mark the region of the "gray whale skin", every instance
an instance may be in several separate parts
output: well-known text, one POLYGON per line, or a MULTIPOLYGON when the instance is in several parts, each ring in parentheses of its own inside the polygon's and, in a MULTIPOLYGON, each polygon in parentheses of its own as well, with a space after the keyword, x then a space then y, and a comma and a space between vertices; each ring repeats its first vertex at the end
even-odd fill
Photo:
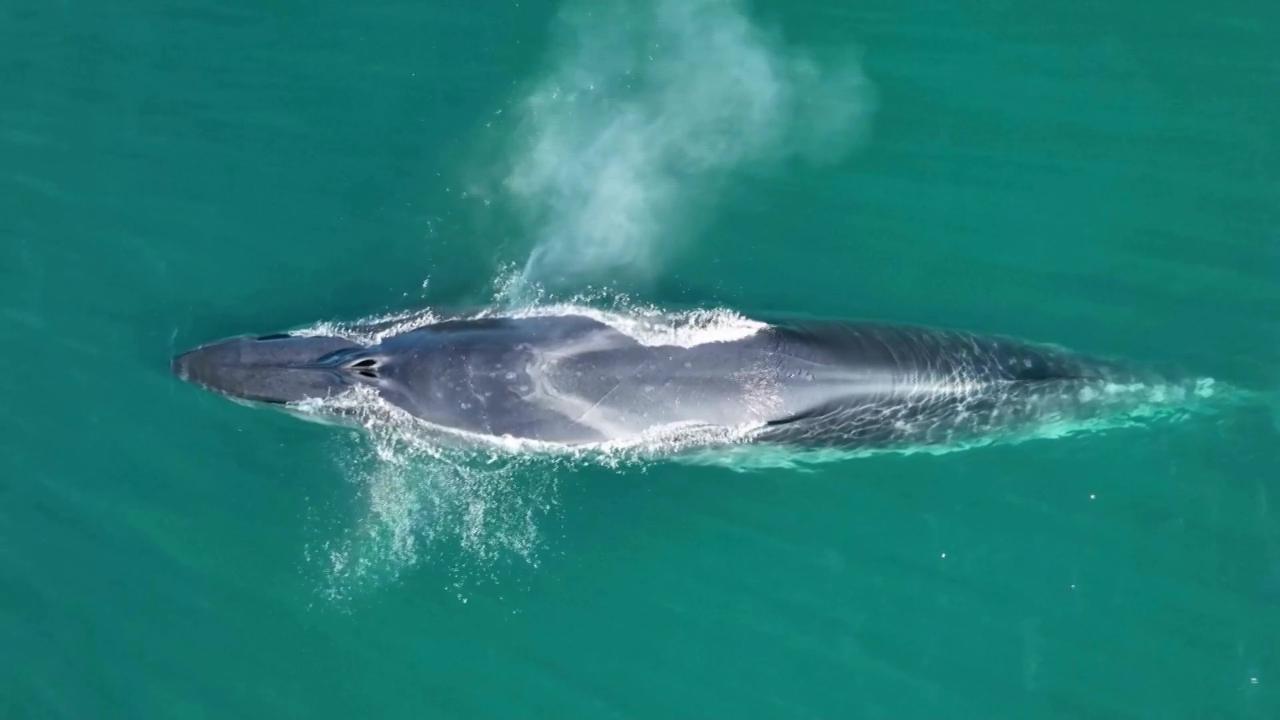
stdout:
POLYGON ((196 348, 172 359, 172 370, 179 378, 238 399, 284 405, 339 395, 358 385, 373 388, 384 400, 429 423, 452 430, 573 445, 632 440, 661 428, 684 425, 743 429, 749 441, 849 448, 954 442, 1042 422, 1091 418, 1107 408, 1108 389, 1139 381, 1136 375, 1114 364, 1088 358, 1054 347, 955 331, 869 323, 816 322, 767 325, 742 338, 689 346, 643 344, 605 323, 580 315, 453 320, 429 324, 366 346, 345 338, 286 334, 232 338, 196 348))

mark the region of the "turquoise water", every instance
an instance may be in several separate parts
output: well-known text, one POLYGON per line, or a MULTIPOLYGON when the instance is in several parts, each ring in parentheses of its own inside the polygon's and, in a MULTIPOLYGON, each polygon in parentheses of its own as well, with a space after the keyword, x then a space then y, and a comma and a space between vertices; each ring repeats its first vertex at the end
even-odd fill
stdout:
POLYGON ((805 3, 598 5, 580 3, 173 3, 8 3, 0 12, 0 334, 8 363, 0 378, 0 717, 1005 717, 1280 717, 1280 524, 1276 512, 1280 447, 1273 412, 1261 403, 1179 423, 933 455, 883 455, 805 468, 745 471, 656 460, 615 465, 444 457, 392 448, 365 434, 233 404, 175 381, 167 371, 173 351, 222 336, 403 311, 575 298, 591 304, 885 319, 1007 334, 1160 366, 1271 394, 1280 384, 1280 11, 1264 3, 805 3))

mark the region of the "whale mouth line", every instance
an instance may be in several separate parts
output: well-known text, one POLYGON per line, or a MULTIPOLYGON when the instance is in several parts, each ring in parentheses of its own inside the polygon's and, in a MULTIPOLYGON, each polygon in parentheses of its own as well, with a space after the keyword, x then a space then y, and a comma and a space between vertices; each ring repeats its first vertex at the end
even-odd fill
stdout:
POLYGON ((289 405, 290 401, 269 397, 257 397, 249 395, 235 393, 217 385, 186 377, 178 374, 179 378, 200 388, 247 407, 262 405, 277 407, 289 405))

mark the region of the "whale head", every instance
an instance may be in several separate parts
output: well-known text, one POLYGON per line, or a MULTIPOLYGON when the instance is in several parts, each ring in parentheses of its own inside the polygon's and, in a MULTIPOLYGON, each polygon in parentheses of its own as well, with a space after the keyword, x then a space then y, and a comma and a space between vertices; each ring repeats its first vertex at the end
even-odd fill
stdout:
POLYGON ((235 337, 201 346, 173 357, 171 369, 181 379, 233 398, 265 403, 282 404, 329 397, 342 392, 373 372, 356 356, 364 347, 346 339, 335 337, 278 334, 256 337, 249 336, 235 337))

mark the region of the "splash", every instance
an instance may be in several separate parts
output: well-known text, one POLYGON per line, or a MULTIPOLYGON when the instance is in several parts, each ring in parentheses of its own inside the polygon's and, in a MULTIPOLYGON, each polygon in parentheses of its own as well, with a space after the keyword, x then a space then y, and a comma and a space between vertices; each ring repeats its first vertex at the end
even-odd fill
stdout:
MULTIPOLYGON (((548 526, 556 523, 557 476, 587 466, 624 470, 700 447, 733 445, 747 439, 754 427, 720 428, 692 425, 659 428, 636 439, 581 448, 520 439, 485 436, 430 424, 386 402, 368 387, 358 387, 338 397, 300 402, 287 408, 303 419, 359 427, 357 444, 339 443, 339 462, 357 490, 358 512, 341 534, 308 549, 308 558, 324 575, 323 595, 339 604, 398 579, 405 570, 426 563, 449 569, 449 589, 464 600, 470 588, 495 580, 513 565, 536 567, 548 526)), ((623 296, 611 295, 606 309, 584 303, 586 296, 600 302, 601 295, 587 294, 566 302, 501 313, 491 309, 465 314, 444 314, 428 309, 377 316, 350 322, 324 322, 294 330, 293 334, 339 336, 367 345, 437 322, 500 315, 518 317, 579 314, 607 323, 642 344, 691 346, 746 337, 767 326, 723 308, 673 312, 633 303, 623 296)))
POLYGON ((466 588, 496 579, 502 568, 513 563, 536 567, 544 527, 556 511, 556 475, 543 463, 533 471, 526 470, 538 461, 534 455, 501 446, 459 442, 381 400, 375 393, 362 388, 342 396, 297 406, 294 411, 302 414, 339 415, 365 431, 358 446, 343 445, 339 458, 358 492, 357 515, 337 539, 330 539, 307 553, 325 575, 323 595, 340 603, 399 579, 405 570, 426 562, 449 568, 449 588, 465 601, 466 588))
POLYGON ((656 272, 732 171, 793 158, 817 163, 838 160, 866 136, 874 93, 855 59, 846 58, 824 64, 755 26, 735 0, 658 0, 654 2, 581 2, 570 6, 559 18, 550 68, 519 104, 520 124, 503 185, 538 239, 518 278, 521 285, 565 286, 622 274, 644 277, 656 272))
POLYGON ((725 428, 691 425, 660 428, 631 440, 576 447, 536 441, 478 435, 433 425, 389 404, 367 387, 340 396, 297 404, 292 410, 303 415, 326 416, 337 414, 365 431, 356 450, 344 444, 340 457, 344 470, 359 492, 359 511, 350 526, 338 537, 309 550, 308 557, 323 570, 323 596, 340 604, 399 579, 406 570, 427 562, 449 570, 449 590, 465 603, 469 590, 489 582, 500 582, 511 566, 537 567, 549 527, 557 521, 557 477, 584 467, 604 467, 621 472, 698 448, 730 446, 747 440, 755 427, 725 428))
POLYGON ((291 334, 301 336, 315 336, 340 337, 367 345, 376 344, 387 338, 447 319, 430 309, 404 311, 366 318, 350 323, 324 321, 292 330, 291 334))

